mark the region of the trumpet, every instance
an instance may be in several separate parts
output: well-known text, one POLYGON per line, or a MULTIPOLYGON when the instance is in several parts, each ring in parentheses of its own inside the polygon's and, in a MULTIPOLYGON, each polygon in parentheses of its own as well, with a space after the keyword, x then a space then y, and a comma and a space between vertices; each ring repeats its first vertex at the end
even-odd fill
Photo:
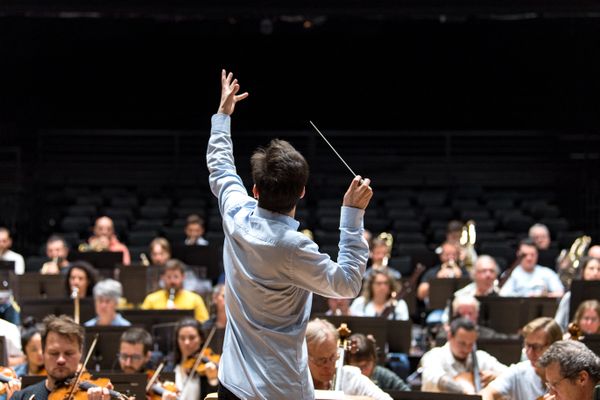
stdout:
POLYGON ((465 253, 464 259, 462 261, 463 265, 466 269, 470 271, 474 264, 474 246, 476 242, 476 223, 472 220, 468 220, 465 224, 462 229, 460 240, 459 239, 460 246, 464 249, 465 253))
POLYGON ((383 241, 386 245, 388 249, 386 256, 382 259, 381 267, 387 267, 389 262, 389 257, 390 259, 393 243, 393 236, 391 233, 387 232, 381 232, 377 237, 377 239, 383 241))
POLYGON ((569 250, 563 249, 557 258, 558 274, 561 281, 567 290, 570 286, 572 281, 576 275, 580 262, 591 242, 591 236, 583 235, 575 239, 569 250))

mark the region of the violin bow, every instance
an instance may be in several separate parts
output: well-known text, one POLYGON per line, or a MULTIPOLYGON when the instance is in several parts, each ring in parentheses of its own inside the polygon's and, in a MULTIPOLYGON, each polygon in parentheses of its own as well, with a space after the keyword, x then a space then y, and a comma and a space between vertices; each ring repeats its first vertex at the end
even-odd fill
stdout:
POLYGON ((199 366, 202 360, 202 355, 209 345, 215 333, 217 328, 215 324, 212 328, 207 337, 193 365, 192 369, 184 382, 183 387, 182 385, 181 393, 183 393, 187 385, 191 379, 195 376, 197 367, 199 366))
POLYGON ((68 395, 67 400, 72 400, 75 392, 75 388, 78 387, 80 379, 81 379, 82 373, 92 355, 98 340, 99 335, 100 334, 96 333, 94 339, 91 344, 86 355, 84 362, 76 373, 76 378, 70 390, 68 395))
POLYGON ((156 381, 165 364, 164 362, 161 362, 150 379, 149 379, 148 383, 146 387, 146 392, 150 391, 150 390, 156 381))

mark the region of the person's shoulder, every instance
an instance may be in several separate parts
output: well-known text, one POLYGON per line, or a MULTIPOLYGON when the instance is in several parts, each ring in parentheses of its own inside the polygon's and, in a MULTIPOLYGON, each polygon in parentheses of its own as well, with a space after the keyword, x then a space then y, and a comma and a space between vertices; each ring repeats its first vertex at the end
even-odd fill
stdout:
POLYGON ((159 300, 163 297, 165 297, 166 296, 162 293, 165 292, 164 289, 160 289, 158 290, 147 294, 145 300, 151 301, 155 301, 159 300))
MULTIPOLYGON (((22 400, 31 398, 32 395, 41 395, 42 393, 46 393, 46 396, 43 398, 47 398, 48 391, 45 385, 45 379, 37 383, 29 386, 19 391, 15 392, 11 398, 11 400, 22 400)), ((36 396, 36 400, 44 400, 40 399, 36 396)))

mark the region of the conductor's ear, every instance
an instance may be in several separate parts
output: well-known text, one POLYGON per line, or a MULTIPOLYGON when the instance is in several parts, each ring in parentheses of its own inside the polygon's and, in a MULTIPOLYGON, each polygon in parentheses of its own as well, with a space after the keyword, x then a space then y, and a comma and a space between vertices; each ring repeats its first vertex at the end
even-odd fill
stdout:
POLYGON ((254 183, 252 190, 253 196, 255 199, 259 199, 259 193, 258 189, 254 183))

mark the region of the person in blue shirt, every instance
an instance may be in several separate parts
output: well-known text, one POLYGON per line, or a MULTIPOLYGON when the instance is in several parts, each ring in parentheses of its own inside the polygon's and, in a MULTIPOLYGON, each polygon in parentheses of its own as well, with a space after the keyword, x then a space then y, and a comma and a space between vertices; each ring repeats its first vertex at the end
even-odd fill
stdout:
POLYGON ((304 196, 309 173, 308 164, 302 155, 287 141, 274 139, 267 147, 257 150, 251 157, 252 176, 254 183, 250 197, 236 171, 230 130, 231 116, 237 103, 248 97, 248 93, 239 94, 240 87, 237 80, 223 70, 221 76, 222 93, 218 111, 212 118, 212 128, 207 150, 210 188, 218 200, 224 230, 223 259, 225 275, 225 298, 227 317, 223 351, 219 366, 219 399, 279 399, 314 400, 314 390, 309 371, 305 332, 310 314, 313 292, 326 297, 352 298, 358 295, 368 259, 368 246, 363 237, 363 217, 372 195, 370 180, 358 176, 353 179, 343 199, 340 217, 340 242, 337 262, 321 252, 312 240, 298 231, 299 223, 294 219, 297 202, 304 196))
POLYGON ((122 296, 122 286, 120 282, 112 279, 106 279, 97 283, 94 287, 93 291, 96 317, 85 322, 83 326, 131 326, 130 322, 124 318, 121 314, 117 312, 117 308, 119 301, 122 296))

